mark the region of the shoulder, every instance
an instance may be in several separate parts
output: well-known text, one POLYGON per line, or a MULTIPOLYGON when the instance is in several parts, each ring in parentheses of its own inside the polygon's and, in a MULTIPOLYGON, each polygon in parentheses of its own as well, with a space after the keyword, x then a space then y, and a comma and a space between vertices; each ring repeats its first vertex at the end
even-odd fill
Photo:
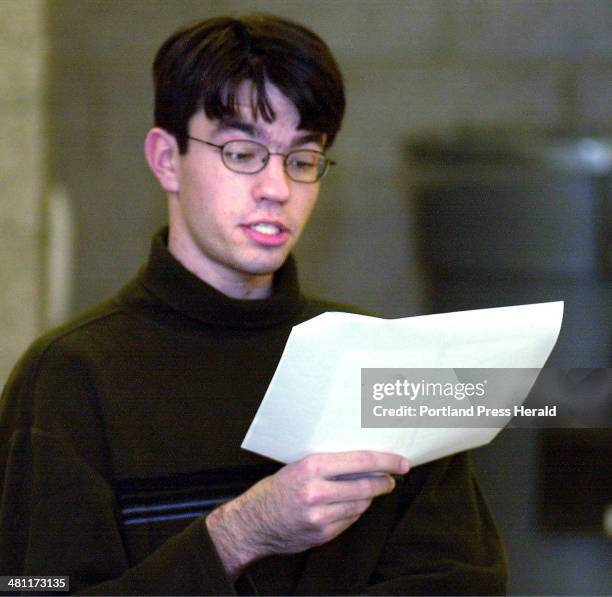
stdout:
POLYGON ((124 313, 124 308, 114 299, 110 299, 64 323, 45 332, 34 341, 24 355, 26 359, 37 360, 61 347, 78 346, 85 340, 91 341, 97 335, 102 334, 109 329, 109 325, 124 313))
POLYGON ((29 434, 36 430, 38 440, 43 438, 46 446, 53 439, 53 445, 74 446, 77 453, 98 470, 103 470, 103 434, 97 408, 97 381, 101 367, 106 360, 96 347, 104 344, 110 330, 117 327, 114 322, 121 317, 124 310, 116 301, 110 300, 65 324, 48 331, 33 342, 14 367, 4 387, 0 400, 0 443, 5 444, 0 451, 0 461, 5 461, 8 456, 9 445, 18 440, 21 433, 29 434))
POLYGON ((49 384, 54 380, 56 389, 73 384, 78 379, 84 379, 87 374, 87 362, 100 346, 104 344, 105 339, 116 334, 122 320, 129 316, 124 307, 117 299, 111 298, 66 323, 45 332, 32 343, 17 362, 8 379, 3 392, 3 401, 6 405, 9 395, 20 396, 20 401, 31 402, 34 398, 41 383, 49 384))
POLYGON ((116 345, 120 336, 125 334, 129 326, 140 320, 138 316, 139 308, 138 300, 142 291, 140 278, 136 276, 112 296, 60 325, 47 330, 32 343, 18 363, 17 368, 25 363, 36 364, 55 355, 67 353, 79 353, 94 352, 109 343, 116 345))

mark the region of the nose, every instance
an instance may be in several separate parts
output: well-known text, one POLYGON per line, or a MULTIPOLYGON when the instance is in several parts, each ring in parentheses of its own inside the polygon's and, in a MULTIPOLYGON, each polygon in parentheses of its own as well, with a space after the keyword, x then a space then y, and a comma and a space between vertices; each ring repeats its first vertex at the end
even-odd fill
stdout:
POLYGON ((257 183, 255 188, 256 198, 260 200, 265 199, 278 202, 284 202, 288 200, 290 195, 290 181, 284 169, 284 157, 281 155, 272 154, 269 158, 268 162, 264 168, 256 175, 257 179, 257 183))

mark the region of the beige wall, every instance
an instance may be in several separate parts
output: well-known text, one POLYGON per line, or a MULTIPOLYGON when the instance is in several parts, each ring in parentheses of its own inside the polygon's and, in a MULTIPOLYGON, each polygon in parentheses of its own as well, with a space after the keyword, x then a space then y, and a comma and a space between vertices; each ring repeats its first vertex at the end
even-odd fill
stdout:
POLYGON ((48 47, 45 26, 45 2, 38 0, 3 0, 0 4, 0 128, 2 140, 0 149, 0 384, 4 381, 12 365, 26 346, 40 330, 42 311, 42 288, 41 263, 43 198, 45 174, 46 140, 44 121, 45 97, 45 60, 48 47))

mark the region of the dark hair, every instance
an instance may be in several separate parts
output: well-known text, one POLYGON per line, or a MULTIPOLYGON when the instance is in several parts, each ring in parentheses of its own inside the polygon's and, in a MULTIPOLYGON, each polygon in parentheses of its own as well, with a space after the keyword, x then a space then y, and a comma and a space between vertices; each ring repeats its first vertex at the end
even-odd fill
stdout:
POLYGON ((251 15, 238 18, 223 17, 208 19, 178 31, 165 41, 158 51, 153 66, 155 90, 155 124, 176 136, 180 153, 187 152, 189 119, 201 108, 209 119, 222 119, 236 115, 239 85, 247 80, 253 83, 251 102, 254 117, 259 114, 266 122, 273 122, 275 115, 266 92, 266 82, 273 83, 296 107, 300 116, 299 128, 327 134, 327 146, 331 145, 340 127, 345 107, 345 100, 342 76, 331 52, 323 40, 310 30, 296 23, 269 15, 251 15))

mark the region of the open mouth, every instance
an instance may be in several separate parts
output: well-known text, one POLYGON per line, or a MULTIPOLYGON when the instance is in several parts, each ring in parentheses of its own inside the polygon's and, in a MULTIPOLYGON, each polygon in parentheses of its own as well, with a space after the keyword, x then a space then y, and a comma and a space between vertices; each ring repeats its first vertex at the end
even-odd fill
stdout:
POLYGON ((283 230, 279 226, 269 223, 258 223, 253 225, 249 226, 250 229, 261 234, 271 236, 279 234, 283 230))
POLYGON ((283 244, 289 239, 290 233, 288 228, 278 222, 256 222, 251 224, 247 224, 242 227, 249 237, 260 245, 271 246, 278 246, 283 244))

